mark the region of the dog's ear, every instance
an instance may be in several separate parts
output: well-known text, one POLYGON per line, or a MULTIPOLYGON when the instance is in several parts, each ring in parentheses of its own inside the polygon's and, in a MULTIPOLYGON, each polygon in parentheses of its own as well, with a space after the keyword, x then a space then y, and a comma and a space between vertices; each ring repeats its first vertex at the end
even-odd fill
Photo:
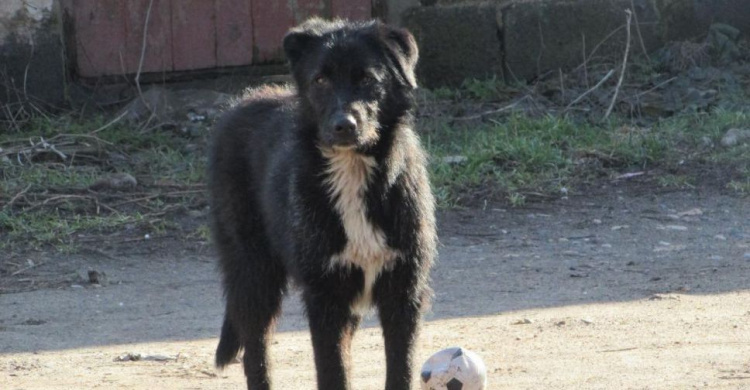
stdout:
POLYGON ((384 24, 379 24, 380 35, 388 47, 397 57, 402 75, 405 80, 412 88, 416 88, 417 84, 415 71, 418 59, 418 49, 416 41, 412 34, 406 29, 389 26, 384 24))
POLYGON ((286 56, 292 67, 293 67, 298 63, 304 52, 310 49, 312 45, 318 38, 318 36, 308 31, 302 30, 292 30, 286 34, 283 40, 283 48, 286 56))

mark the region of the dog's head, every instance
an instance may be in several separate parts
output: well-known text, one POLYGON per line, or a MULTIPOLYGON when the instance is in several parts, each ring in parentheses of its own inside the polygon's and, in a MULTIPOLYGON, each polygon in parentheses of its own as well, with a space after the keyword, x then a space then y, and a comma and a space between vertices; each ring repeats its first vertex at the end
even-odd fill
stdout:
POLYGON ((415 69, 418 57, 418 50, 414 37, 406 30, 389 26, 377 21, 358 23, 339 21, 330 22, 314 18, 291 30, 284 38, 283 46, 298 88, 305 120, 313 122, 317 129, 316 139, 320 146, 364 149, 377 143, 382 137, 384 129, 393 127, 411 108, 411 93, 416 87, 415 69))

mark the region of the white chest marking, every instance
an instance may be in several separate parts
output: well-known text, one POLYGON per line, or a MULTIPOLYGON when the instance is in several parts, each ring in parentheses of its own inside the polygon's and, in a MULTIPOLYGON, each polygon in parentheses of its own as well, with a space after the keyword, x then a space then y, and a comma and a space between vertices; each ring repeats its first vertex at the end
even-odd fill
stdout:
POLYGON ((398 253, 387 245, 386 238, 384 232, 372 224, 367 217, 364 197, 373 173, 376 168, 376 162, 374 158, 360 154, 350 149, 334 149, 322 148, 322 153, 328 162, 326 182, 329 187, 329 194, 334 201, 334 206, 341 218, 348 242, 342 252, 332 256, 330 266, 358 266, 364 273, 364 288, 361 294, 353 304, 353 309, 360 312, 365 311, 370 308, 372 288, 380 272, 385 268, 397 257, 398 253))

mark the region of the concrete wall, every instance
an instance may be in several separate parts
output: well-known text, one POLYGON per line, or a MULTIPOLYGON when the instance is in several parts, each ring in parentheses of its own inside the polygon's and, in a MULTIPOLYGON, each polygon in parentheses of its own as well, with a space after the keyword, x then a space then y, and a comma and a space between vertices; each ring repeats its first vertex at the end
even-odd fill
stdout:
MULTIPOLYGON (((568 68, 582 64, 584 41, 588 52, 617 28, 625 24, 626 18, 625 10, 634 6, 644 44, 649 51, 660 47, 669 41, 699 39, 706 36, 710 24, 718 22, 730 24, 737 28, 746 36, 750 35, 750 0, 538 0, 506 0, 458 2, 454 0, 421 0, 421 6, 408 9, 403 17, 404 25, 414 33, 423 54, 419 72, 421 81, 426 86, 457 85, 466 78, 481 78, 494 75, 504 77, 506 81, 527 80, 549 71, 568 68)), ((597 51, 597 55, 622 55, 626 32, 622 29, 597 51)), ((634 50, 640 50, 639 43, 634 50)))
POLYGON ((53 0, 0 0, 0 106, 19 101, 34 101, 41 105, 45 104, 58 105, 64 101, 65 78, 63 49, 57 1, 53 0))

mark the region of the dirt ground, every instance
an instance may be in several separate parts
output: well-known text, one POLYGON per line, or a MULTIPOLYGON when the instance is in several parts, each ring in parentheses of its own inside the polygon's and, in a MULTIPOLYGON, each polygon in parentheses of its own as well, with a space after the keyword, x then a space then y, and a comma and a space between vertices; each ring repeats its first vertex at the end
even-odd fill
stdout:
MULTIPOLYGON (((433 352, 457 344, 481 354, 489 369, 489 389, 750 389, 750 201, 707 188, 670 192, 640 186, 619 184, 590 190, 587 194, 514 208, 489 205, 440 213, 441 258, 433 273, 436 295, 419 340, 416 368, 433 352)), ((150 247, 141 241, 125 248, 90 247, 78 255, 39 255, 21 272, 1 281, 0 310, 0 389, 243 389, 242 369, 237 364, 222 372, 213 371, 212 360, 223 310, 217 274, 210 248, 169 245, 150 247), (90 268, 108 275, 104 287, 88 283, 85 274, 90 268), (141 360, 129 359, 128 354, 140 353, 141 360)), ((298 298, 294 295, 287 302, 272 349, 276 389, 314 389, 314 372, 309 336, 298 298)), ((383 389, 384 356, 375 314, 356 336, 353 353, 355 389, 383 389)))

